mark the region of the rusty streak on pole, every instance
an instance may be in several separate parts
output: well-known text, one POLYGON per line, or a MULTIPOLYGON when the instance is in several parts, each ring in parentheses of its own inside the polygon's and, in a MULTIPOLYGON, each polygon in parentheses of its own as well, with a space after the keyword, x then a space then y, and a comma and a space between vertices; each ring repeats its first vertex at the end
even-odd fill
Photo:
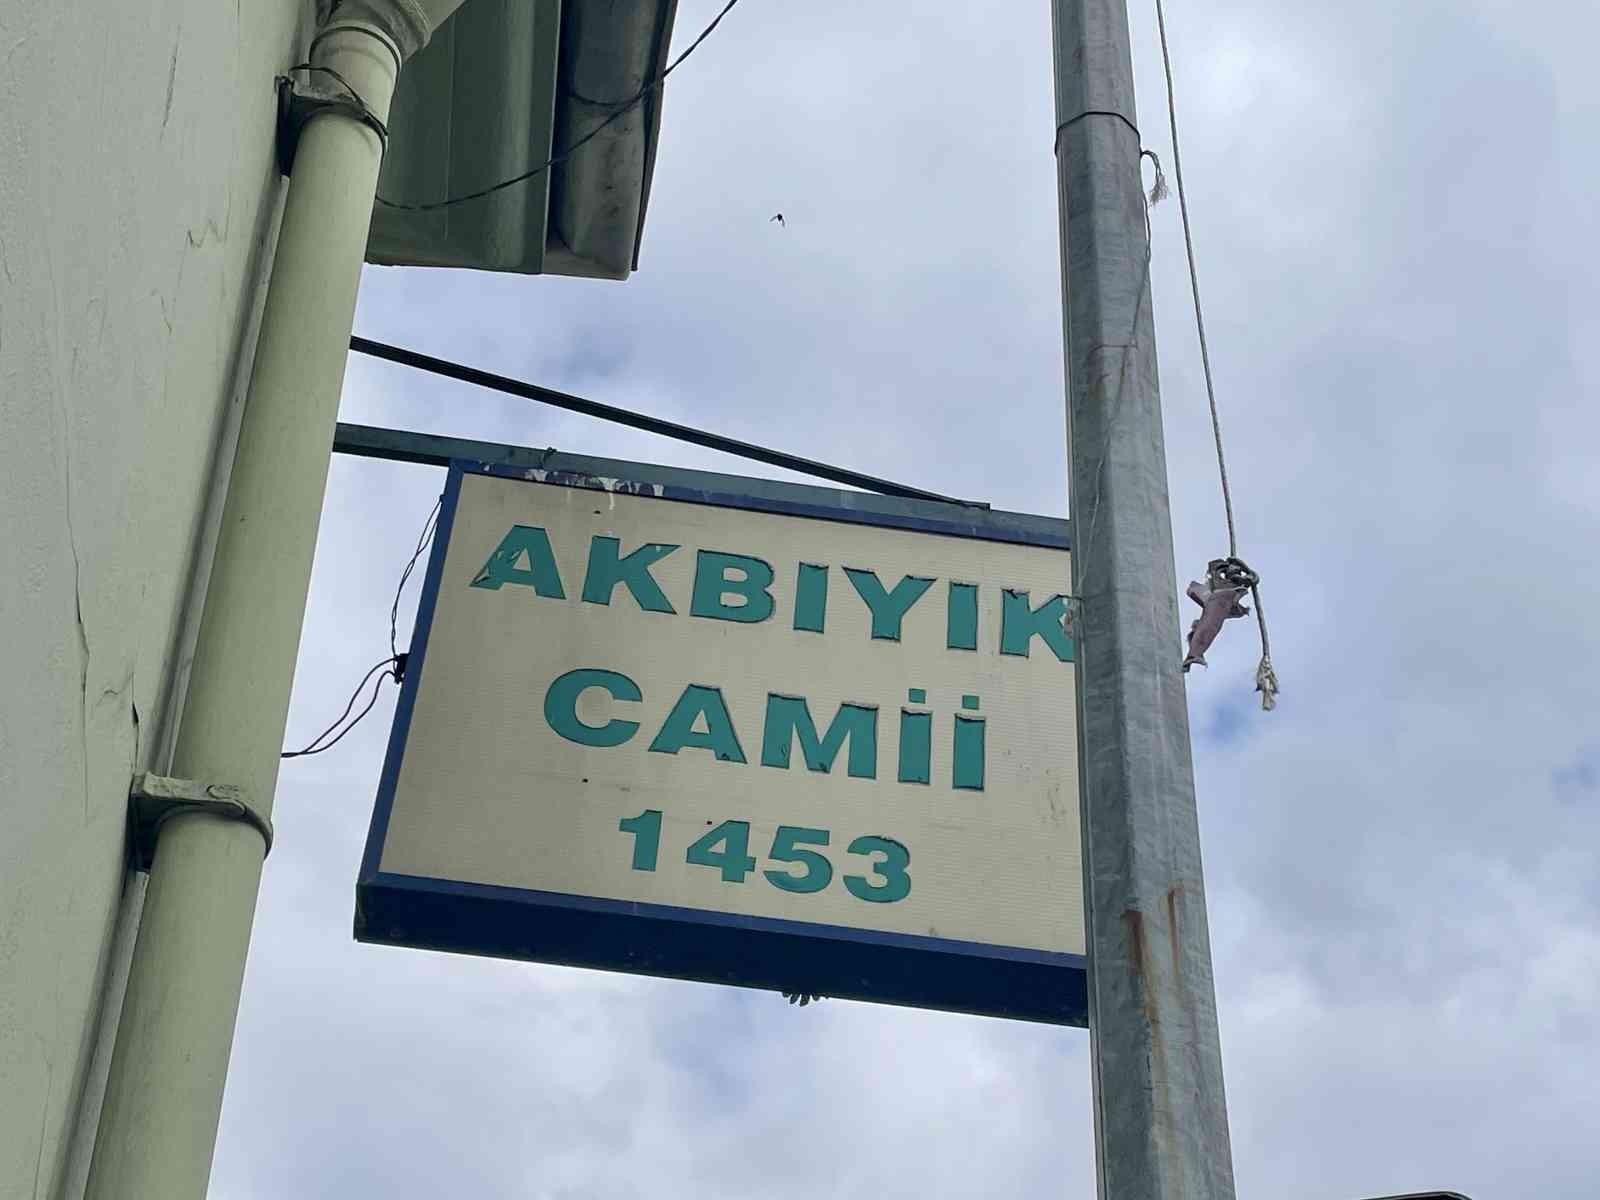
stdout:
POLYGON ((1125 0, 1053 0, 1059 184, 1074 575, 1085 896, 1090 968, 1089 1001, 1099 1194, 1102 1200, 1233 1200, 1234 1191, 1180 649, 1176 585, 1149 285, 1148 242, 1125 0))

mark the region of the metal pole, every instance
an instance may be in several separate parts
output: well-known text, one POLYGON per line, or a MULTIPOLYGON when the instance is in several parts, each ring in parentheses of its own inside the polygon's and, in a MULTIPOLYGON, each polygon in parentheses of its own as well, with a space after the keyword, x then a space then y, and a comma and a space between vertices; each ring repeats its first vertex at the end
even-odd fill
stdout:
POLYGON ((1181 660, 1177 597, 1149 286, 1148 244, 1126 0, 1053 0, 1057 129, 1073 549, 1085 900, 1089 953, 1089 1001, 1099 1194, 1102 1200, 1233 1200, 1234 1192, 1181 660))
POLYGON ((782 451, 734 439, 706 430, 676 423, 402 348, 360 337, 349 339, 352 351, 404 366, 666 437, 880 494, 988 509, 988 503, 958 499, 812 460, 782 451))
MULTIPOLYGON (((237 785, 264 816, 271 807, 363 256, 382 152, 378 133, 346 109, 316 114, 300 133, 253 369, 171 771, 192 781, 237 785)), ((263 835, 249 823, 188 811, 161 826, 116 1041, 86 1194, 87 1200, 204 1200, 264 854, 263 835)), ((427 12, 408 0, 386 18, 379 0, 344 5, 313 45, 312 61, 359 94, 376 117, 385 120, 401 60, 432 28, 415 24, 427 12)), ((431 0, 447 14, 452 0, 431 0)))

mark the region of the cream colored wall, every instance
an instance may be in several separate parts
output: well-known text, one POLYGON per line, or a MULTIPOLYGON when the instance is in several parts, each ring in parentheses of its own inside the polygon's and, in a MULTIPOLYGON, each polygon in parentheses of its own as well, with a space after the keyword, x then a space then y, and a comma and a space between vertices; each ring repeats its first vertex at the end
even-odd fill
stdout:
POLYGON ((77 1109, 85 1086, 124 872, 125 793, 133 770, 162 767, 162 714, 217 457, 241 391, 282 188, 273 161, 273 76, 298 58, 314 25, 315 0, 260 0, 246 5, 187 0, 130 5, 81 0, 46 3, 0 0, 0 1200, 62 1195, 77 1109))

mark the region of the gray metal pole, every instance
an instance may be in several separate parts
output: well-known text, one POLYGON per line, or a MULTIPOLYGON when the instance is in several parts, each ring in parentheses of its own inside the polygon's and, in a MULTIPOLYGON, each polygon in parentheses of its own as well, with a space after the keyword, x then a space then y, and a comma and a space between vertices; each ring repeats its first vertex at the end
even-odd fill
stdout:
POLYGON ((1061 225, 1074 578, 1085 900, 1090 965, 1089 1000, 1099 1193, 1103 1200, 1233 1200, 1234 1191, 1181 659, 1177 597, 1149 286, 1148 242, 1125 0, 1053 0, 1059 194, 1061 225))

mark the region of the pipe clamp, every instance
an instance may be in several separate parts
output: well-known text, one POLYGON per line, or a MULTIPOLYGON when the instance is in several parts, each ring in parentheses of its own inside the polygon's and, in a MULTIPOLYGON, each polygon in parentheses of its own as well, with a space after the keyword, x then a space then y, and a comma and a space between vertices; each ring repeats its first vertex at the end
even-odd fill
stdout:
POLYGON ((129 793, 130 842, 136 870, 150 871, 161 827, 168 818, 186 813, 200 812, 244 822, 261 834, 264 844, 263 858, 270 852, 273 842, 273 829, 269 818, 251 803, 244 788, 232 784, 194 781, 167 777, 144 771, 134 776, 129 793))
POLYGON ((276 134, 276 149, 279 172, 285 177, 290 176, 299 140, 306 125, 313 117, 328 111, 337 111, 365 125, 377 134, 382 148, 387 150, 388 128, 353 91, 346 94, 297 89, 289 77, 280 75, 277 79, 278 104, 276 134))

